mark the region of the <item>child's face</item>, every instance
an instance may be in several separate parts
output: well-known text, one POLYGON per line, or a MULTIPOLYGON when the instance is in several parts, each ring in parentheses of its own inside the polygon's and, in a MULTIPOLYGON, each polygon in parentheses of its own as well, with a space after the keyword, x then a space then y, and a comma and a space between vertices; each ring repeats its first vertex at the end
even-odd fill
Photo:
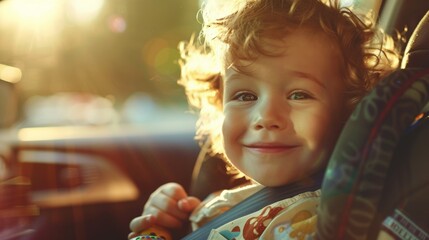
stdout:
POLYGON ((245 73, 238 72, 231 67, 226 70, 224 79, 223 108, 225 118, 222 129, 223 133, 225 153, 230 161, 242 172, 256 181, 267 186, 276 186, 283 185, 313 173, 323 165, 331 152, 345 116, 344 82, 340 75, 340 61, 339 52, 325 36, 301 29, 287 36, 281 44, 286 50, 281 56, 275 57, 261 56, 243 69, 245 73))

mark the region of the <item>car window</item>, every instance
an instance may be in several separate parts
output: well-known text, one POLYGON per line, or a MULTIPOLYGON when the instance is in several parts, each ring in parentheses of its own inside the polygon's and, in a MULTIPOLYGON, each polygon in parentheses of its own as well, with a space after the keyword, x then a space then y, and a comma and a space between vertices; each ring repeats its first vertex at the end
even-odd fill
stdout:
POLYGON ((140 124, 155 119, 171 119, 173 115, 185 112, 187 108, 183 90, 175 83, 179 77, 178 53, 177 46, 180 40, 188 39, 191 34, 198 31, 199 25, 195 20, 199 2, 195 0, 144 0, 111 1, 101 0, 6 0, 0 2, 0 66, 10 67, 18 72, 1 78, 15 81, 18 109, 16 123, 18 127, 56 126, 71 125, 108 125, 122 123, 140 124))
MULTIPOLYGON (((32 234, 31 239, 125 239, 129 231, 130 220, 142 213, 143 205, 153 191, 166 182, 177 182, 195 193, 199 191, 204 195, 248 181, 224 173, 230 168, 219 156, 204 155, 210 144, 208 140, 202 150, 195 139, 196 115, 189 110, 183 88, 176 83, 180 76, 178 43, 200 30, 198 10, 204 0, 0 0, 0 180, 4 189, 13 189, 0 197, 0 219, 4 224, 0 228, 0 240, 6 235, 32 234)), ((381 6, 380 23, 387 33, 403 38, 403 47, 417 24, 429 8, 429 0, 342 0, 344 5, 369 3, 381 6)))
MULTIPOLYGON (((196 117, 186 113, 187 107, 183 89, 176 84, 180 72, 177 60, 179 56, 177 49, 178 42, 189 38, 191 34, 199 31, 200 26, 196 18, 198 9, 203 0, 165 0, 161 1, 153 0, 138 1, 102 0, 2 0, 0 6, 0 79, 12 81, 17 94, 15 103, 10 102, 11 96, 6 97, 10 106, 5 111, 10 118, 5 126, 13 124, 18 127, 62 126, 67 125, 94 125, 145 124, 149 121, 196 117)), ((411 4, 403 4, 388 0, 382 1, 371 1, 371 5, 381 5, 380 24, 391 34, 400 33, 407 39, 415 26, 423 15, 429 4, 425 1, 411 4)), ((356 1, 342 0, 344 6, 351 5, 356 1)))

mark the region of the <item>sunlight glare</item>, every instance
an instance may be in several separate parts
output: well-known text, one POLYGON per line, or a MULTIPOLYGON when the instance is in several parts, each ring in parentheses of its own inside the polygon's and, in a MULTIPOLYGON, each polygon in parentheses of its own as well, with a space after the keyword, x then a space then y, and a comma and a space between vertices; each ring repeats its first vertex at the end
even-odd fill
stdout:
POLYGON ((22 76, 22 71, 18 68, 0 64, 0 79, 11 83, 16 83, 20 81, 22 76))
POLYGON ((70 0, 69 5, 70 6, 69 17, 75 21, 81 23, 86 23, 92 20, 97 16, 101 9, 104 3, 104 0, 70 0))
POLYGON ((58 8, 58 1, 54 0, 34 0, 30 1, 26 0, 14 0, 9 3, 12 10, 10 13, 12 16, 12 14, 23 21, 29 22, 33 20, 41 21, 50 19, 50 17, 58 8))
POLYGON ((58 29, 61 16, 61 2, 56 0, 11 0, 5 2, 0 9, 0 30, 8 33, 6 38, 3 38, 1 42, 4 48, 8 48, 16 56, 22 55, 35 56, 45 55, 54 50, 58 42, 58 29))

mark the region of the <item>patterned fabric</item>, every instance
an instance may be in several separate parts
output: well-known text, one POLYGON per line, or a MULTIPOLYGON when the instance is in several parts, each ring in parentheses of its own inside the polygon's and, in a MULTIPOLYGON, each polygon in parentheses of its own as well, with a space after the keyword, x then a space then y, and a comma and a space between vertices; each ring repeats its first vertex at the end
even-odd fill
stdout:
POLYGON ((322 192, 317 234, 318 239, 367 239, 367 235, 378 205, 394 150, 401 137, 427 102, 429 97, 429 70, 398 70, 380 82, 372 92, 360 102, 351 116, 340 136, 329 163, 322 187, 322 192))
POLYGON ((224 190, 219 194, 214 196, 210 196, 196 209, 194 211, 190 217, 191 224, 194 231, 199 228, 216 217, 220 215, 231 208, 251 195, 255 193, 263 188, 263 186, 258 184, 253 184, 242 187, 230 190, 224 190))
POLYGON ((320 190, 313 192, 305 192, 294 197, 271 204, 258 211, 243 217, 237 219, 224 225, 217 229, 212 230, 208 239, 215 240, 219 239, 224 240, 243 240, 266 239, 274 240, 279 239, 291 239, 308 240, 313 239, 316 229, 317 217, 316 209, 319 204, 320 194, 320 190))

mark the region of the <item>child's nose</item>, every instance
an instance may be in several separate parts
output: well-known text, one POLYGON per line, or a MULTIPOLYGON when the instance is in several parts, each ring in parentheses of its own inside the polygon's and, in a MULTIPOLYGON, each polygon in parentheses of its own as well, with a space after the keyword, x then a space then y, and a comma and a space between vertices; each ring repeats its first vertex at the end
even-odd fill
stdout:
POLYGON ((264 105, 264 103, 259 104, 255 114, 255 118, 254 125, 255 129, 280 130, 285 128, 287 124, 287 120, 285 116, 287 115, 288 107, 283 104, 279 104, 279 102, 267 101, 264 105))

